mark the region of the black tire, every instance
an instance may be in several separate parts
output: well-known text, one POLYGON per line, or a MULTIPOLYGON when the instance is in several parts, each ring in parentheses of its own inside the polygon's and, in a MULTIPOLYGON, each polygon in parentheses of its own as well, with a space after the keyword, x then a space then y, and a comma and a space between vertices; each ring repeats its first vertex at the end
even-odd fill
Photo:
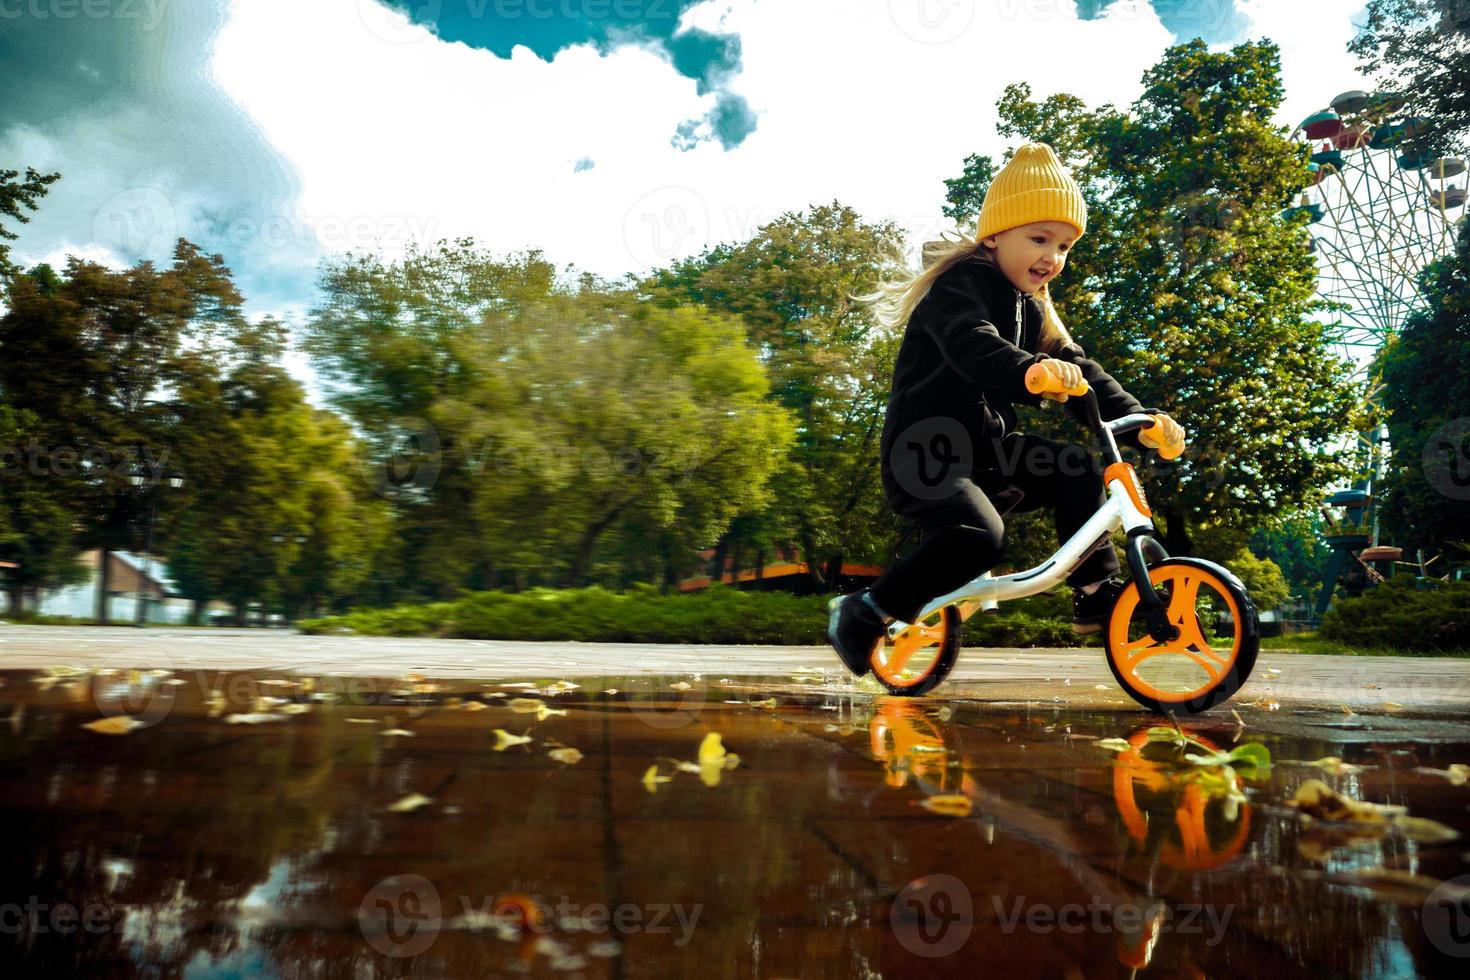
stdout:
MULTIPOLYGON (((1259 648, 1259 625, 1256 611, 1242 582, 1226 568, 1210 561, 1191 557, 1172 557, 1150 565, 1150 572, 1171 567, 1185 568, 1205 573, 1215 580, 1210 583, 1211 588, 1227 595, 1241 615, 1232 618, 1232 636, 1236 651, 1229 667, 1212 685, 1189 692, 1189 696, 1178 699, 1156 697, 1151 691, 1142 690, 1119 668, 1120 652, 1117 648, 1119 628, 1126 637, 1128 624, 1114 623, 1125 597, 1131 597, 1131 604, 1136 604, 1137 588, 1132 581, 1118 596, 1108 618, 1108 626, 1104 634, 1108 665, 1119 685, 1138 703, 1151 711, 1164 715, 1195 714, 1209 710, 1232 697, 1245 683, 1254 667, 1259 648)), ((1133 619, 1134 610, 1130 609, 1129 621, 1133 619)))
POLYGON ((874 666, 873 675, 890 694, 907 697, 916 697, 927 693, 944 681, 956 662, 962 645, 963 621, 956 606, 950 604, 941 611, 944 632, 935 662, 931 669, 911 683, 907 684, 890 681, 874 666))

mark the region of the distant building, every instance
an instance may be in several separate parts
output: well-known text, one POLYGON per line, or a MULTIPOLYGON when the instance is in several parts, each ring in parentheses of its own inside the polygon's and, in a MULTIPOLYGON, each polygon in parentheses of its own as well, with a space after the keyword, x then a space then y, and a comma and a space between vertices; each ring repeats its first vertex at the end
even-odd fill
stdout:
MULTIPOLYGON (((143 556, 114 550, 110 554, 108 612, 110 621, 123 623, 136 621, 140 594, 147 604, 147 621, 159 623, 187 623, 194 603, 180 594, 178 587, 167 575, 164 561, 155 555, 149 563, 143 556)), ((93 619, 97 616, 101 550, 96 548, 79 556, 78 560, 91 570, 91 577, 84 583, 56 590, 41 590, 38 598, 26 605, 27 611, 47 615, 93 619)), ((232 610, 228 603, 210 602, 204 608, 201 623, 206 625, 214 614, 232 610)))

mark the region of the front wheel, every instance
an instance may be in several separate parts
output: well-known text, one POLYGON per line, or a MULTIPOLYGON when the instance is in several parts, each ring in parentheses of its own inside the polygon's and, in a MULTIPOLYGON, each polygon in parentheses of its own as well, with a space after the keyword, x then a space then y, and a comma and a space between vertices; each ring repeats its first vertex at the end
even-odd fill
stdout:
POLYGON ((1166 608, 1168 621, 1179 629, 1179 637, 1168 643, 1158 643, 1149 633, 1136 583, 1130 582, 1114 603, 1105 638, 1108 664, 1117 682, 1142 706, 1163 714, 1199 714, 1230 698, 1248 679, 1258 653, 1259 639, 1257 614, 1240 579, 1220 565, 1195 557, 1168 558, 1150 567, 1148 575, 1166 608))
POLYGON ((943 681, 955 664, 961 646, 962 618, 957 607, 950 604, 909 627, 891 641, 885 634, 875 647, 871 657, 873 675, 886 690, 895 695, 914 696, 925 694, 943 681))

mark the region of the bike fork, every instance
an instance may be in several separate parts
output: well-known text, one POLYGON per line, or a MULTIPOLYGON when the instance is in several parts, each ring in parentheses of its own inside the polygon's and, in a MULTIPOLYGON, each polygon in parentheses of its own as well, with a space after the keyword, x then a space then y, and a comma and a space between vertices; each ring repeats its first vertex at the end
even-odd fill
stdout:
POLYGON ((1179 637, 1179 628, 1168 621, 1167 612, 1149 576, 1145 548, 1155 551, 1161 560, 1169 557, 1163 546, 1148 533, 1149 529, 1145 528, 1135 533, 1130 533, 1125 551, 1131 574, 1139 592, 1139 602, 1151 637, 1158 643, 1170 643, 1179 637))

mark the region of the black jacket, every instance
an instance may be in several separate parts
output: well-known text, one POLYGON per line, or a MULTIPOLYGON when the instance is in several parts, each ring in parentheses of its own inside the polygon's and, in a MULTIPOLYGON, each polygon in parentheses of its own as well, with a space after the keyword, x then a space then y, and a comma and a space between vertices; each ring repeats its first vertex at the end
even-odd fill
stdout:
MULTIPOLYGON (((980 463, 987 463, 994 441, 1017 429, 1016 403, 1040 407, 1042 398, 1027 391, 1024 379, 1027 368, 1048 356, 1038 351, 1043 314, 1038 301, 1016 289, 996 265, 970 257, 942 273, 912 312, 897 356, 884 431, 882 453, 886 466, 892 439, 906 427, 926 417, 945 416, 959 420, 968 432, 980 463)), ((1096 395, 1103 420, 1143 411, 1141 404, 1075 343, 1051 355, 1078 365, 1096 395)), ((1117 437, 1118 444, 1141 448, 1136 431, 1117 437)), ((1077 398, 1064 403, 1080 421, 1083 411, 1077 398)))

